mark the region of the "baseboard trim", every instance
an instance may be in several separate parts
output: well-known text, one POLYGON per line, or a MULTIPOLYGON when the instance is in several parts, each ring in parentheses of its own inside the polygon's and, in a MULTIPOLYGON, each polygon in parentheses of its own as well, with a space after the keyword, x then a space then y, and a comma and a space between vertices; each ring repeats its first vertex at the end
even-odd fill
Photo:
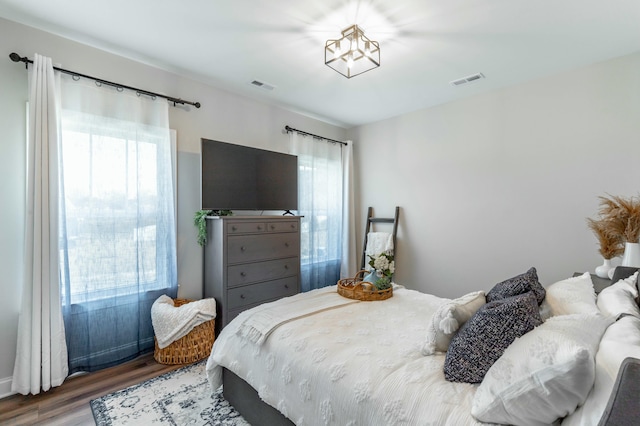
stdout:
POLYGON ((12 377, 7 377, 9 378, 0 379, 0 399, 13 395, 16 392, 12 392, 11 389, 12 381, 12 377))

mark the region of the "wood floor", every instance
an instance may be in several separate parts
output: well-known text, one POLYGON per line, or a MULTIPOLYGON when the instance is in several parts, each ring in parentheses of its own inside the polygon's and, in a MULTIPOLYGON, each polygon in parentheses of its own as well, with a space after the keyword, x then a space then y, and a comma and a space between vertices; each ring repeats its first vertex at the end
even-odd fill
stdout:
POLYGON ((92 373, 76 376, 68 379, 60 386, 36 395, 14 395, 0 400, 0 425, 58 425, 62 426, 85 425, 95 425, 89 404, 90 400, 144 381, 180 367, 158 364, 153 358, 153 352, 118 366, 92 373))

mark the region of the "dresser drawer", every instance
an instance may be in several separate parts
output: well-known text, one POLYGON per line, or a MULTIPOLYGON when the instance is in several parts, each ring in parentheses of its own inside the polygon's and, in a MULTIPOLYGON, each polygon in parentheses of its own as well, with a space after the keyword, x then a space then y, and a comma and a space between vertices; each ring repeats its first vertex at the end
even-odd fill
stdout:
POLYGON ((263 221, 247 222, 232 222, 226 224, 228 234, 235 234, 258 233, 263 232, 267 229, 266 225, 263 221))
POLYGON ((228 295, 227 306, 229 310, 245 306, 258 304, 264 301, 274 300, 283 297, 293 295, 297 293, 297 277, 294 276, 272 281, 263 282, 245 286, 233 288, 228 290, 228 295))
POLYGON ((248 235, 228 236, 227 253, 228 263, 232 263, 249 262, 287 257, 299 256, 299 233, 283 233, 281 234, 248 235))
POLYGON ((227 277, 228 287, 233 287, 248 284, 254 282, 272 280, 298 274, 299 266, 300 261, 298 257, 288 258, 268 261, 240 264, 227 267, 227 277))
POLYGON ((276 222, 268 222, 266 225, 268 232, 298 232, 299 222, 297 221, 278 221, 276 222))

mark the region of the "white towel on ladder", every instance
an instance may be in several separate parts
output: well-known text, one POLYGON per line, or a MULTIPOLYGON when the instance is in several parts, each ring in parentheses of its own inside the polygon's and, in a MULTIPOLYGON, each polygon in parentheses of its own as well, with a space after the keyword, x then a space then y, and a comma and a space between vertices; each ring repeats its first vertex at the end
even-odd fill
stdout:
POLYGON ((393 252, 394 248, 393 241, 393 237, 391 233, 383 232, 368 232, 367 243, 365 254, 367 255, 366 260, 366 266, 367 270, 372 269, 368 264, 369 259, 368 255, 374 256, 387 251, 393 252))

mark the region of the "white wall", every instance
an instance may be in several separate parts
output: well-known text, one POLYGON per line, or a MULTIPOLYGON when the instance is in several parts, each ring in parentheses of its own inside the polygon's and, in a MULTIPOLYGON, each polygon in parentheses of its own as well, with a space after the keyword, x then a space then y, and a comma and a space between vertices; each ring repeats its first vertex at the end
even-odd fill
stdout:
POLYGON ((284 126, 288 125, 331 138, 345 139, 346 130, 307 117, 231 94, 174 74, 0 18, 0 128, 2 132, 0 139, 0 292, 0 389, 0 397, 8 393, 14 364, 22 268, 24 201, 24 179, 25 103, 27 99, 27 73, 23 64, 12 63, 8 56, 12 52, 32 58, 34 53, 46 55, 61 67, 128 85, 202 103, 201 109, 170 108, 170 124, 178 134, 178 263, 179 297, 201 298, 202 280, 202 251, 196 242, 196 231, 193 225, 193 213, 200 208, 199 191, 200 141, 202 137, 284 152, 288 150, 288 136, 282 133, 284 126))
MULTIPOLYGON (((640 194, 640 53, 513 87, 423 110, 350 130, 349 137, 354 140, 356 178, 361 212, 371 204, 380 215, 390 215, 395 204, 402 207, 397 252, 397 281, 410 287, 446 297, 456 297, 468 291, 490 289, 493 284, 536 266, 544 286, 569 276, 575 271, 592 270, 602 263, 595 238, 587 228, 585 218, 596 215, 599 196, 609 194, 629 196, 640 194)), ((365 227, 360 213, 358 242, 365 227)))

